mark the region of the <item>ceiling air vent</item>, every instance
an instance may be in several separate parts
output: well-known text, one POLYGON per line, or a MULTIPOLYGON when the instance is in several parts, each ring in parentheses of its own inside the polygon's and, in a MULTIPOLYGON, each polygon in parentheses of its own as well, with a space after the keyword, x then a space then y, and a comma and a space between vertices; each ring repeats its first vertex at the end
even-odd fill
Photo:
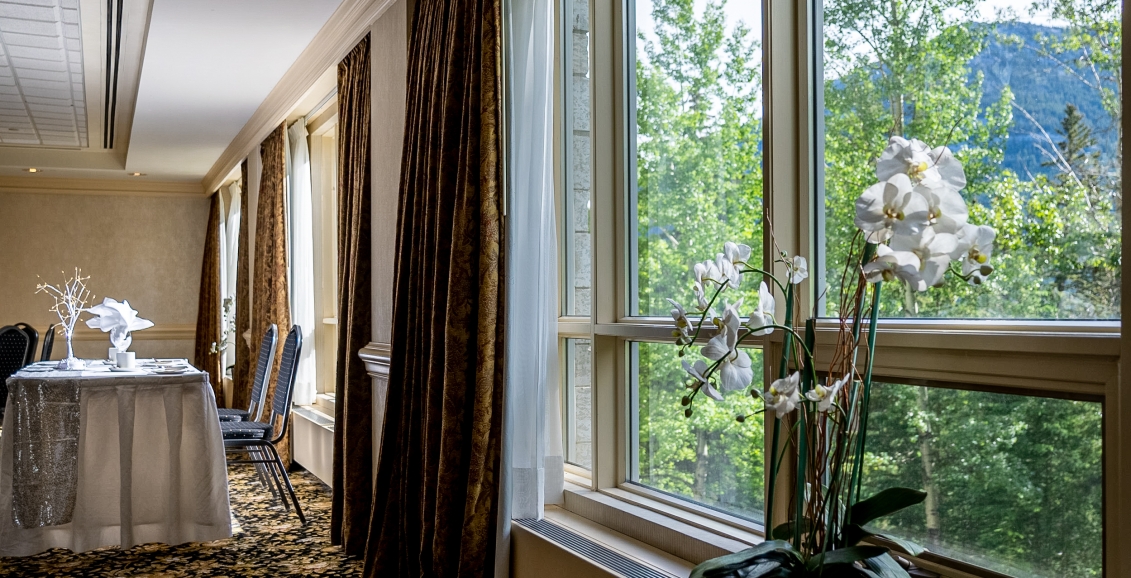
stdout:
POLYGON ((108 149, 112 148, 114 143, 117 96, 118 73, 120 57, 122 32, 123 0, 107 0, 106 19, 106 66, 104 114, 103 148, 108 149))

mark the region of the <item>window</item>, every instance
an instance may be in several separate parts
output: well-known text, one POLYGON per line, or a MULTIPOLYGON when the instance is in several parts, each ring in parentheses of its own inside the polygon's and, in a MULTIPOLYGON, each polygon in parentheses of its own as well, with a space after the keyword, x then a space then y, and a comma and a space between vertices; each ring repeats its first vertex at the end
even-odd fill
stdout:
MULTIPOLYGON (((933 506, 913 508, 878 523, 886 533, 923 542, 931 549, 913 563, 935 571, 1018 576, 1098 576, 1123 554, 1113 532, 1116 494, 1125 496, 1131 481, 1112 456, 1127 455, 1117 404, 1120 381, 1121 212, 1119 3, 1090 0, 1017 0, 921 0, 895 3, 836 0, 699 1, 633 0, 617 3, 562 0, 559 183, 562 230, 562 315, 559 320, 567 469, 594 490, 662 502, 652 510, 702 516, 745 533, 762 532, 766 427, 749 392, 730 392, 722 403, 696 402, 691 418, 683 416, 686 379, 672 341, 668 297, 691 303, 691 264, 712 257, 726 239, 747 243, 767 268, 769 221, 782 251, 809 257, 815 288, 799 297, 801 310, 817 314, 816 365, 828 364, 835 344, 838 284, 853 231, 854 198, 874 180, 874 164, 891 131, 948 147, 966 166, 969 220, 998 228, 991 280, 976 289, 952 280, 945 289, 908 297, 895 283, 885 286, 881 308, 864 493, 896 484, 928 490, 933 506)), ((778 332, 750 346, 757 388, 782 343, 778 332)), ((749 275, 744 290, 757 291, 756 277, 749 275)))
POLYGON ((315 336, 318 394, 334 394, 336 380, 337 338, 337 216, 337 175, 336 100, 331 99, 308 117, 314 223, 315 311, 316 315, 315 336))

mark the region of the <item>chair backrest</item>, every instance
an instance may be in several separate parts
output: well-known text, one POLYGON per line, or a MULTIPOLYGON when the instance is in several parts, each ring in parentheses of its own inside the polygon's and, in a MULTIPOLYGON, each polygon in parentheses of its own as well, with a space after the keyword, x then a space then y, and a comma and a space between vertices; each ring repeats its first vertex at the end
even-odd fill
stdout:
POLYGON ((14 326, 0 327, 0 385, 4 384, 7 378, 24 367, 28 348, 30 341, 29 337, 21 328, 14 326))
POLYGON ((259 421, 263 411, 267 389, 275 358, 278 334, 278 329, 275 324, 271 324, 266 331, 263 339, 260 344, 257 364, 252 386, 248 410, 250 420, 259 421))
POLYGON ((26 365, 31 364, 34 360, 34 356, 37 348, 39 337, 38 331, 28 324, 22 322, 14 324, 29 336, 29 344, 24 363, 26 365))
POLYGON ((276 385, 272 401, 270 419, 267 423, 275 424, 278 417, 282 417, 281 428, 277 430, 272 443, 276 443, 281 440, 287 429, 290 416, 290 409, 297 375, 298 363, 302 345, 301 328, 297 325, 293 325, 285 341, 279 371, 276 377, 276 385))
POLYGON ((40 361, 47 361, 51 359, 51 357, 56 330, 59 324, 52 324, 48 329, 43 339, 42 352, 40 357, 40 361))

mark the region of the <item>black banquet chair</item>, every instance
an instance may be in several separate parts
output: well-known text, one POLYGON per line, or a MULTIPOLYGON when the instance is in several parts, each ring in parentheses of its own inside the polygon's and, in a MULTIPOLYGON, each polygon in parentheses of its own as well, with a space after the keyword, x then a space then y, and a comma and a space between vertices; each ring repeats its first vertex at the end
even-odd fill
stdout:
POLYGON ((51 357, 56 330, 59 324, 52 324, 48 329, 44 336, 40 361, 49 361, 51 357))
POLYGON ((265 385, 269 382, 277 346, 278 330, 276 324, 271 324, 266 331, 263 339, 260 344, 257 363, 250 396, 248 409, 230 408, 218 408, 219 421, 258 421, 262 414, 267 389, 265 385))
POLYGON ((14 325, 0 328, 0 421, 2 421, 8 394, 7 379, 26 365, 27 352, 30 345, 30 337, 20 328, 14 325))
MULTIPOLYGON (((291 406, 297 373, 298 360, 302 346, 301 329, 295 324, 290 331, 285 341, 270 412, 268 422, 250 421, 220 421, 226 453, 247 454, 244 459, 228 459, 229 464, 253 464, 266 466, 272 479, 278 485, 281 478, 300 522, 305 525, 306 521, 291 482, 276 447, 288 430, 291 406)), ((289 510, 290 506, 283 496, 282 503, 289 510)), ((282 490, 280 486, 279 491, 281 498, 282 490)))
POLYGON ((38 331, 34 329, 31 325, 22 322, 14 325, 26 333, 29 338, 29 344, 25 358, 24 365, 28 365, 33 362, 39 339, 38 331))

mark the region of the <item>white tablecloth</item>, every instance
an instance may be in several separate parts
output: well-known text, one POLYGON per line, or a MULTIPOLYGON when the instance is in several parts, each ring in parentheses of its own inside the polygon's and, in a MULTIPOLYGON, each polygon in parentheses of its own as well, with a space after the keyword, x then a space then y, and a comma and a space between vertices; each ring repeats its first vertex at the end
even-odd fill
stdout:
POLYGON ((195 370, 181 375, 156 375, 140 370, 134 373, 110 373, 106 367, 80 372, 18 373, 9 380, 10 391, 15 380, 79 379, 79 430, 77 456, 77 483, 72 521, 57 526, 22 528, 13 521, 13 437, 11 428, 16 412, 14 395, 9 393, 0 440, 0 556, 23 556, 58 547, 79 552, 110 545, 130 546, 152 542, 175 544, 192 541, 210 541, 231 536, 226 465, 213 392, 206 374, 195 370))

